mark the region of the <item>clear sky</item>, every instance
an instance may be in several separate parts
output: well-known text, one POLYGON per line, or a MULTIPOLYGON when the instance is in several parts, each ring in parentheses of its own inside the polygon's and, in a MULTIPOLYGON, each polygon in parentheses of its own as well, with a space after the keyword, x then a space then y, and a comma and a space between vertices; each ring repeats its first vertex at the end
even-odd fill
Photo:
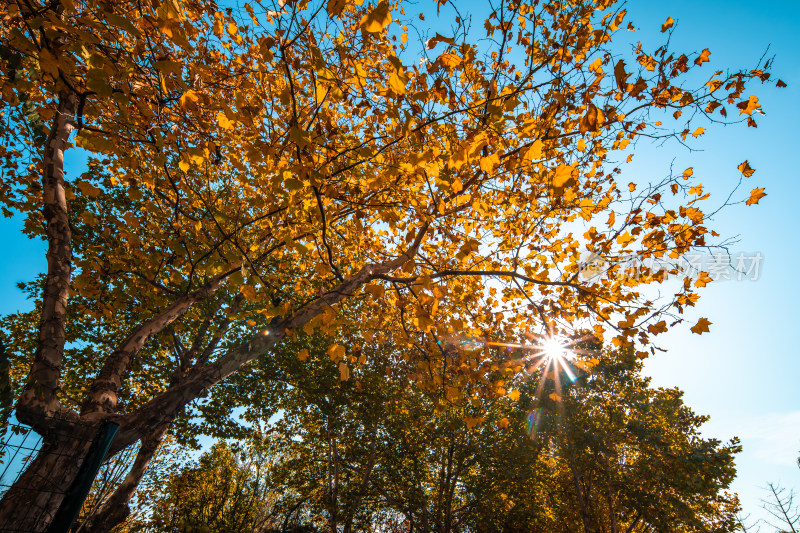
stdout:
POLYGON ((698 51, 708 47, 711 52, 709 70, 752 67, 767 49, 775 58, 773 73, 790 85, 786 88, 756 90, 767 116, 758 117, 758 128, 708 128, 701 153, 667 147, 647 153, 647 163, 659 176, 674 158, 676 170, 692 166, 708 190, 718 191, 717 198, 738 179, 736 166, 746 158, 757 172, 746 182, 742 195, 754 187, 765 187, 767 195, 757 206, 734 205, 717 216, 714 226, 724 235, 739 235, 741 240, 731 250, 762 253, 763 259, 757 281, 723 281, 709 285, 689 318, 709 317, 712 323, 709 333, 698 336, 679 329, 669 332, 660 344, 670 352, 650 358, 645 369, 656 385, 683 388, 686 402, 697 412, 712 416, 703 433, 723 439, 738 435, 745 447, 737 460, 739 474, 732 488, 740 494, 745 514, 763 516, 759 509, 765 483, 773 480, 800 490, 800 470, 795 462, 800 454, 800 411, 798 343, 794 336, 800 329, 800 287, 797 282, 800 253, 795 219, 800 189, 797 140, 800 94, 800 42, 795 24, 800 20, 800 3, 793 0, 765 0, 758 2, 738 0, 676 0, 662 3, 638 0, 627 4, 631 20, 643 28, 641 39, 653 37, 668 15, 677 21, 671 44, 677 48, 698 51))
MULTIPOLYGON (((793 0, 763 0, 757 3, 741 0, 675 0, 663 3, 635 0, 628 3, 629 19, 642 31, 626 35, 632 41, 654 42, 667 15, 677 20, 671 45, 677 49, 698 52, 707 47, 711 50, 711 63, 704 66, 708 71, 752 67, 770 45, 769 55, 776 56, 773 73, 790 85, 786 88, 765 87, 757 92, 766 115, 758 118, 758 129, 741 127, 710 128, 702 140, 702 152, 689 152, 671 145, 660 149, 638 148, 632 172, 644 172, 658 178, 668 173, 671 162, 677 170, 690 167, 718 200, 740 177, 736 166, 746 158, 756 170, 741 192, 742 197, 753 187, 765 187, 767 195, 758 206, 734 205, 718 216, 713 226, 725 236, 740 235, 740 242, 731 249, 763 255, 758 280, 711 283, 688 318, 691 323, 701 316, 711 319, 710 332, 700 336, 688 333, 688 326, 661 337, 661 346, 669 350, 650 359, 645 368, 657 386, 677 386, 685 391, 685 402, 699 413, 712 416, 703 432, 724 440, 738 435, 745 446, 737 461, 739 475, 732 488, 739 493, 746 512, 759 517, 759 499, 765 495, 761 488, 769 480, 800 489, 800 471, 795 463, 800 451, 800 397, 797 386, 800 370, 795 332, 800 331, 800 285, 797 278, 800 254, 795 217, 800 191, 798 167, 797 129, 800 124, 800 39, 795 26, 800 18, 800 3, 793 0)), ((0 314, 27 307, 14 283, 30 279, 45 268, 43 245, 20 236, 18 220, 0 219, 0 242, 8 254, 0 261, 0 314)), ((76 177, 82 170, 80 160, 68 161, 69 176, 76 177)))

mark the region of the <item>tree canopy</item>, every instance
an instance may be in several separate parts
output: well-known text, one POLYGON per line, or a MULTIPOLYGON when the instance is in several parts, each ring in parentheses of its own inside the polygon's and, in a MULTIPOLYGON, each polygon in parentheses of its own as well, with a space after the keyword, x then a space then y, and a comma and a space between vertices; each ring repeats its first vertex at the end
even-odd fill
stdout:
MULTIPOLYGON (((486 379, 488 359, 468 352, 445 356, 448 347, 464 342, 518 342, 522 333, 583 329, 645 357, 654 337, 676 323, 709 277, 683 274, 676 263, 691 249, 715 244, 702 207, 708 198, 689 170, 637 184, 618 182, 627 147, 650 138, 695 143, 714 122, 754 124, 760 105, 748 82, 769 80, 768 63, 744 70, 709 72, 710 50, 683 53, 669 49, 670 20, 663 25, 664 43, 618 50, 611 41, 634 27, 614 0, 497 2, 478 24, 455 3, 415 4, 335 0, 255 1, 246 5, 185 1, 104 2, 64 1, 3 3, 0 41, 3 135, 0 199, 5 213, 24 215, 28 234, 47 240, 47 272, 25 288, 37 299, 37 311, 4 319, 17 400, 16 416, 46 436, 54 425, 71 432, 112 419, 121 425, 110 454, 140 441, 157 442, 188 405, 300 331, 327 333, 340 380, 347 380, 359 360, 358 347, 337 342, 336 335, 354 319, 364 333, 363 346, 388 341, 404 347, 402 358, 421 363, 411 380, 423 388, 442 386, 445 368, 456 369, 449 385, 454 397, 475 382, 488 397, 506 392, 486 379), (76 145, 88 153, 90 171, 67 180, 63 159, 76 145), (587 276, 580 264, 587 258, 609 266, 587 276), (654 299, 648 286, 659 286, 668 297, 654 299)), ((79 445, 71 439, 49 443, 19 482, 33 486, 39 469, 63 469, 66 485, 73 467, 59 463, 58 451, 79 445)), ((13 488, 0 505, 0 518, 14 517, 20 493, 13 488)), ((124 502, 136 487, 135 475, 119 498, 124 502)), ((691 331, 708 331, 709 320, 701 319, 691 331)), ((757 203, 764 190, 756 188, 746 202, 757 203)), ((150 458, 143 452, 136 472, 143 472, 150 458)), ((37 527, 45 527, 51 512, 44 511, 37 527)), ((739 170, 752 174, 746 160, 739 170)), ((57 497, 42 508, 55 509, 57 497)))
POLYGON ((280 375, 287 388, 277 397, 282 416, 271 424, 255 423, 233 444, 216 444, 196 461, 172 472, 152 508, 143 508, 127 525, 128 530, 163 531, 229 531, 257 516, 262 520, 252 531, 273 531, 285 526, 312 527, 317 531, 514 532, 599 531, 734 531, 738 499, 723 492, 734 478, 733 457, 741 448, 735 439, 725 444, 698 434, 704 420, 683 404, 680 390, 650 387, 632 350, 597 353, 591 372, 581 372, 575 382, 565 381, 556 401, 554 375, 539 369, 534 375, 510 379, 506 385, 515 393, 500 398, 462 404, 450 403, 442 390, 425 392, 404 386, 402 369, 392 383, 382 383, 384 356, 377 354, 357 371, 357 383, 339 382, 336 368, 313 343, 309 362, 298 364, 294 350, 283 350, 261 366, 253 379, 280 375), (485 422, 468 429, 461 421, 464 411, 483 415, 485 422), (529 434, 526 425, 531 411, 540 419, 529 434))

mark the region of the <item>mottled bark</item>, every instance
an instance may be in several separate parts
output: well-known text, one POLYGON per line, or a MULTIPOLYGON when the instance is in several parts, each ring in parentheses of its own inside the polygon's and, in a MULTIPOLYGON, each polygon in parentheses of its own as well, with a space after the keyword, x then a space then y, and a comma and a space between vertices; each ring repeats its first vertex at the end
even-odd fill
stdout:
POLYGON ((34 533, 46 531, 50 524, 87 453, 94 433, 91 428, 76 427, 70 434, 58 432, 46 435, 41 449, 19 478, 0 501, 0 531, 16 530, 34 533))
POLYGON ((66 315, 72 266, 72 246, 64 179, 64 154, 70 134, 74 130, 77 99, 73 92, 63 91, 58 94, 58 105, 43 152, 42 185, 42 209, 48 245, 47 258, 47 272, 45 277, 39 326, 39 336, 26 388, 17 404, 17 418, 42 431, 46 430, 45 421, 51 417, 63 418, 65 414, 56 396, 60 377, 64 351, 66 315))

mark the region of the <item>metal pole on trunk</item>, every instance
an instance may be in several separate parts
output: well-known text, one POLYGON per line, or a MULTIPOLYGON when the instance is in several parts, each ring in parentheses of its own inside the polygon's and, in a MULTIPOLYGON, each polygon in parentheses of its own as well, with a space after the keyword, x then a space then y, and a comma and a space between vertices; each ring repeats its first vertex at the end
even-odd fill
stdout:
POLYGON ((104 458, 120 426, 115 422, 107 421, 100 428, 88 451, 86 456, 77 474, 66 493, 64 498, 49 527, 48 533, 68 533, 75 521, 97 475, 104 458))

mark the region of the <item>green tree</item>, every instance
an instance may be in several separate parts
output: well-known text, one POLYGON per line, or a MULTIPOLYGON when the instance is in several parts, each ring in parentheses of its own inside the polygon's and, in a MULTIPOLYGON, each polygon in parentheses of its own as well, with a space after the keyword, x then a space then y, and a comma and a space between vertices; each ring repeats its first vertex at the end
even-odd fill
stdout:
MULTIPOLYGON (((575 383, 562 374, 542 371, 524 372, 525 352, 509 355, 491 347, 472 350, 487 358, 487 382, 508 389, 492 398, 484 392, 474 395, 468 387, 456 394, 450 377, 440 375, 438 387, 408 387, 419 368, 404 359, 403 350, 389 342, 357 349, 363 362, 353 361, 350 379, 342 382, 337 362, 330 357, 324 339, 298 338, 295 344, 259 362, 248 375, 236 377, 244 390, 253 390, 263 381, 282 382, 285 388, 276 396, 281 415, 269 432, 274 454, 270 459, 276 514, 285 520, 301 518, 322 530, 367 531, 397 526, 418 532, 553 532, 734 531, 738 500, 725 492, 735 474, 733 459, 740 448, 735 439, 727 444, 698 435, 704 420, 684 405, 678 389, 654 389, 641 374, 642 364, 632 350, 604 352, 597 348, 574 363, 575 383), (527 425, 531 411, 540 419, 530 434, 527 425)), ((245 412, 256 422, 264 397, 255 393, 245 412)), ((460 349, 446 355, 453 362, 470 351, 460 349)), ((356 342, 363 334, 356 330, 342 343, 356 342)))

